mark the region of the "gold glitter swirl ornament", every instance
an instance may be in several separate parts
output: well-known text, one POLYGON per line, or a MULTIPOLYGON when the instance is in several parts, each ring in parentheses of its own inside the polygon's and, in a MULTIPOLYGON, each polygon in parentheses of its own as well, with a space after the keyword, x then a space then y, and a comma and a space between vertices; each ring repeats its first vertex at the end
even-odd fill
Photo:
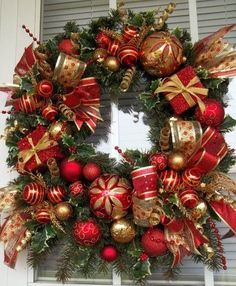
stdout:
POLYGON ((161 77, 168 76, 174 73, 182 63, 184 61, 183 56, 183 48, 179 40, 173 35, 167 32, 154 32, 149 36, 145 39, 141 47, 140 54, 140 59, 144 69, 147 73, 153 76, 161 77))
POLYGON ((132 67, 127 69, 125 73, 121 83, 120 84, 120 90, 124 92, 126 92, 128 90, 133 78, 136 68, 134 66, 132 67))
POLYGON ((111 235, 114 240, 115 241, 119 243, 128 243, 133 240, 136 234, 134 225, 133 224, 133 223, 128 220, 124 218, 114 221, 111 227, 111 235))

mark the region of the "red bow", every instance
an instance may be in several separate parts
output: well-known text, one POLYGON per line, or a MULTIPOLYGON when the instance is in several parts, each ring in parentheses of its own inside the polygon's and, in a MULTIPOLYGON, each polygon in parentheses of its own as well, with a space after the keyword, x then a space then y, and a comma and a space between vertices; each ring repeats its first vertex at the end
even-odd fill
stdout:
POLYGON ((63 96, 63 100, 66 105, 72 109, 75 113, 74 121, 79 131, 84 123, 90 128, 93 133, 95 131, 97 120, 102 120, 99 109, 100 105, 100 88, 96 80, 93 76, 89 78, 85 78, 81 80, 76 88, 74 88, 72 92, 63 96))
POLYGON ((20 60, 17 64, 15 68, 15 73, 19 75, 20 76, 24 76, 32 67, 36 62, 36 58, 34 54, 33 47, 33 43, 31 43, 25 50, 20 60))

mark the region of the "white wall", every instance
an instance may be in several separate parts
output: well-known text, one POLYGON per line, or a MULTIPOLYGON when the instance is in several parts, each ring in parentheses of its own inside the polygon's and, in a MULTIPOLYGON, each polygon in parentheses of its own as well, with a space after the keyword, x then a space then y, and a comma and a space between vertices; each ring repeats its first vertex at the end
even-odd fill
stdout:
MULTIPOLYGON (((40 20, 40 14, 41 0, 0 0, 0 77, 0 83, 12 83, 12 78, 15 65, 20 58, 26 46, 30 44, 31 38, 25 33, 21 27, 24 24, 29 27, 37 38, 39 34, 40 20)), ((3 264, 3 245, 0 243, 0 286, 23 286, 27 285, 27 274, 26 255, 26 251, 20 255, 15 270, 10 269, 3 264)), ((6 165, 7 149, 2 139, 0 145, 1 162, 0 167, 0 187, 5 186, 14 175, 13 173, 9 173, 6 165)), ((5 127, 5 115, 0 115, 0 134, 2 134, 5 127)), ((6 96, 2 93, 0 93, 0 110, 4 110, 6 96)))

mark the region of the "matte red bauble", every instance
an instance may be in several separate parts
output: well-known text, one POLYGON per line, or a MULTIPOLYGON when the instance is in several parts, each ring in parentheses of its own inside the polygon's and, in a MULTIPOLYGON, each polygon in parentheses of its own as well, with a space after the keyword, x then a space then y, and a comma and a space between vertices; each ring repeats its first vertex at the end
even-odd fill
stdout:
POLYGON ((65 199, 65 195, 66 193, 63 187, 59 186, 53 186, 49 188, 47 192, 47 197, 50 202, 54 204, 57 204, 61 202, 65 199))
POLYGON ((44 187, 38 184, 38 183, 33 182, 28 184, 24 187, 22 194, 23 198, 27 203, 31 205, 35 205, 44 201, 46 195, 46 191, 44 187))
POLYGON ((73 236, 76 241, 77 242, 82 245, 85 246, 92 246, 99 242, 101 238, 102 234, 100 226, 94 221, 91 219, 90 219, 86 221, 79 221, 81 220, 76 221, 76 222, 73 227, 73 236))
POLYGON ((107 245, 102 248, 104 249, 102 249, 100 254, 102 259, 108 262, 112 262, 116 260, 118 256, 118 251, 116 247, 112 245, 107 245))
POLYGON ((141 244, 146 254, 151 257, 153 256, 157 256, 162 255, 167 251, 167 247, 165 241, 164 233, 160 229, 154 228, 150 228, 152 229, 148 229, 143 235, 141 239, 141 244))
POLYGON ((38 95, 43 96, 41 97, 47 98, 51 97, 53 93, 53 86, 51 81, 47 80, 44 80, 40 81, 37 85, 37 91, 38 95))
POLYGON ((83 168, 83 174, 84 178, 90 181, 93 181, 94 180, 101 175, 101 170, 100 166, 95 163, 91 162, 87 163, 83 168))
POLYGON ((75 182, 69 186, 69 189, 71 196, 75 197, 82 196, 85 194, 84 186, 83 185, 80 181, 77 181, 75 182))
POLYGON ((62 52, 68 55, 79 55, 78 47, 75 45, 71 39, 64 39, 59 43, 58 48, 60 51, 61 52, 62 52))
POLYGON ((103 32, 99 32, 96 37, 96 40, 97 44, 100 48, 104 48, 104 49, 108 48, 108 46, 111 41, 109 37, 104 33, 103 32))
POLYGON ((160 173, 160 178, 162 182, 163 188, 166 191, 175 191, 179 185, 181 181, 181 179, 179 175, 176 171, 172 170, 166 170, 160 173))
POLYGON ((199 107, 196 108, 195 113, 195 118, 203 125, 207 126, 216 127, 220 125, 223 122, 225 113, 223 105, 218 101, 214 99, 209 99, 211 98, 204 100, 205 107, 205 111, 202 113, 199 107))
POLYGON ((35 221, 36 219, 39 223, 44 224, 46 224, 50 222, 51 220, 51 218, 49 212, 45 207, 45 209, 43 208, 38 210, 37 210, 35 214, 35 221))
POLYGON ((60 173, 63 178, 69 182, 75 182, 81 177, 82 173, 82 166, 79 162, 75 160, 70 160, 66 159, 64 160, 63 160, 60 166, 60 173))
POLYGON ((179 40, 173 35, 167 32, 154 32, 144 40, 140 52, 140 59, 142 64, 145 71, 151 75, 155 76, 160 77, 168 76, 174 73, 183 62, 183 49, 181 44, 179 40))
POLYGON ((106 174, 97 178, 91 185, 89 189, 90 202, 90 206, 95 215, 100 218, 111 219, 118 219, 126 215, 128 209, 131 205, 131 195, 132 189, 128 181, 125 179, 113 174, 106 174))
POLYGON ((168 160, 167 156, 163 153, 159 152, 158 153, 151 155, 150 159, 149 160, 151 165, 155 166, 156 167, 156 171, 159 172, 165 170, 167 166, 168 160))

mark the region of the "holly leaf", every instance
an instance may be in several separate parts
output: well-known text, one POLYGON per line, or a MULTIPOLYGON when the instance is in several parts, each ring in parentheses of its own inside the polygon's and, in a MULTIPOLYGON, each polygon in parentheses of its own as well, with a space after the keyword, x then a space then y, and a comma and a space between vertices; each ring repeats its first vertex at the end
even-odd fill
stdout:
POLYGON ((20 88, 27 91, 27 92, 31 92, 33 91, 33 87, 32 83, 30 79, 26 77, 22 78, 21 81, 20 88))
POLYGON ((176 195, 173 195, 168 198, 169 202, 171 202, 173 204, 177 205, 178 203, 178 199, 176 195))
POLYGON ((232 131, 232 130, 236 125, 236 120, 229 115, 227 115, 224 120, 222 124, 220 126, 220 131, 223 132, 223 133, 232 131))
POLYGON ((148 276, 151 275, 151 271, 150 269, 151 263, 150 265, 149 259, 148 259, 144 261, 140 261, 140 259, 133 267, 133 273, 135 278, 137 279, 141 279, 141 278, 143 279, 148 276))
POLYGON ((32 250, 36 253, 40 253, 44 252, 48 247, 49 249, 49 241, 57 236, 57 232, 53 225, 49 224, 42 229, 41 229, 32 236, 31 244, 32 250))
POLYGON ((167 217, 171 217, 172 213, 173 213, 171 207, 168 205, 163 205, 163 210, 167 217))
POLYGON ((145 107, 149 110, 154 109, 156 106, 160 101, 159 102, 159 97, 150 92, 143 92, 142 94, 141 92, 140 99, 143 103, 145 107))

